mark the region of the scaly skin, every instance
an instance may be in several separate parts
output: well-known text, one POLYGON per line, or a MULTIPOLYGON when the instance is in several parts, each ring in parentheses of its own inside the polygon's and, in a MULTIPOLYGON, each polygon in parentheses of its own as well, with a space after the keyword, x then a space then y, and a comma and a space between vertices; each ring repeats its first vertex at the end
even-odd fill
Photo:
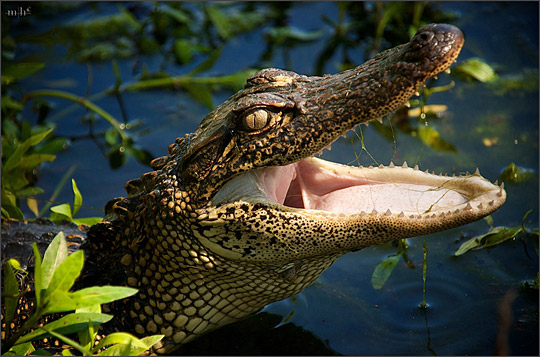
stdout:
POLYGON ((208 114, 195 133, 178 139, 169 148, 169 155, 152 162, 153 171, 125 184, 129 196, 111 201, 106 208, 106 220, 89 230, 89 265, 97 271, 94 276, 111 284, 122 284, 138 288, 140 292, 132 298, 110 306, 119 318, 115 323, 124 330, 131 329, 139 335, 164 334, 165 338, 154 352, 169 352, 207 332, 250 315, 268 304, 298 293, 314 281, 341 255, 367 246, 448 229, 480 219, 497 209, 505 200, 505 190, 490 183, 477 174, 451 178, 433 175, 408 167, 354 168, 310 158, 356 125, 381 118, 403 105, 427 79, 447 69, 456 59, 463 44, 463 34, 451 25, 428 25, 420 30, 410 42, 381 53, 357 68, 325 77, 309 77, 277 69, 262 70, 247 80, 245 88, 208 114), (330 198, 341 189, 348 190, 352 202, 341 205, 330 198), (392 196, 394 188, 398 190, 393 203, 387 203, 386 195, 392 196), (330 185, 325 192, 314 192, 330 185), (340 207, 330 209, 330 203, 340 207))

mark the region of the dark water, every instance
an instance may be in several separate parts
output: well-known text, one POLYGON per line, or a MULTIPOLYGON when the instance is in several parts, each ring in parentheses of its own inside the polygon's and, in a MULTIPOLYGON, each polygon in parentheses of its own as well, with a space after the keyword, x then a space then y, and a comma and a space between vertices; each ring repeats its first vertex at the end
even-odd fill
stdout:
MULTIPOLYGON (((429 251, 426 290, 427 310, 417 308, 422 303, 422 238, 409 239, 409 258, 416 268, 411 269, 401 260, 382 290, 373 290, 370 275, 380 261, 398 250, 390 244, 346 255, 325 272, 317 282, 296 297, 269 305, 255 317, 202 338, 182 350, 187 354, 325 354, 336 353, 349 355, 485 355, 494 353, 500 327, 499 309, 506 294, 515 295, 515 300, 508 306, 513 316, 507 337, 510 354, 538 355, 538 291, 521 290, 521 281, 533 279, 538 272, 538 249, 531 238, 508 241, 492 249, 473 251, 457 258, 451 256, 465 239, 488 232, 487 222, 480 221, 466 226, 425 237, 429 251)), ((392 140, 384 139, 373 126, 362 128, 366 152, 358 140, 341 139, 321 156, 327 160, 364 165, 406 161, 437 172, 473 172, 477 166, 486 178, 494 181, 510 162, 533 172, 532 180, 506 185, 507 203, 493 215, 494 226, 519 226, 526 210, 534 209, 525 222, 527 228, 538 228, 539 195, 538 180, 538 2, 441 2, 432 6, 458 15, 452 22, 464 32, 466 41, 458 62, 477 56, 494 67, 501 78, 522 78, 532 72, 535 83, 532 88, 501 91, 498 86, 465 81, 442 74, 433 86, 446 85, 453 79, 457 84, 452 90, 431 95, 427 104, 447 105, 448 109, 441 118, 429 122, 444 139, 455 146, 456 152, 437 151, 395 128, 392 140)), ((324 29, 327 33, 320 40, 279 52, 265 64, 258 63, 263 47, 264 28, 240 35, 227 43, 220 58, 208 75, 233 73, 252 66, 284 67, 305 74, 312 74, 317 54, 330 34, 328 24, 322 20, 322 14, 337 22, 338 10, 334 2, 296 3, 289 10, 289 25, 302 30, 324 29)), ((111 170, 102 154, 90 140, 76 140, 41 170, 39 185, 50 194, 65 171, 76 164, 74 176, 83 195, 85 207, 78 213, 81 217, 103 215, 99 209, 111 198, 124 195, 123 186, 127 180, 138 177, 149 169, 130 158, 120 170, 111 170)), ((138 144, 157 156, 166 154, 167 145, 177 137, 194 130, 208 109, 181 91, 144 91, 125 93, 123 97, 129 119, 141 118, 152 131, 138 140, 138 144)), ((81 95, 99 93, 113 86, 115 79, 110 62, 82 64, 66 58, 66 49, 62 45, 46 46, 27 44, 18 49, 18 57, 36 56, 47 63, 45 69, 18 84, 20 94, 34 89, 57 88, 81 95), (93 80, 88 88, 89 72, 93 80)), ((116 12, 116 3, 99 3, 50 13, 37 19, 11 19, 12 33, 23 34, 43 32, 53 26, 116 12)), ((83 135, 88 129, 78 119, 86 111, 55 98, 50 120, 57 124, 56 133, 65 136, 83 135)), ((105 95, 94 102, 117 117, 121 117, 116 99, 105 95)), ((134 81, 134 60, 120 60, 119 65, 123 81, 134 81)), ((339 52, 324 65, 325 72, 334 73, 342 59, 339 52)), ((167 70, 174 75, 187 73, 192 67, 169 64, 167 70)), ((365 60, 363 48, 348 52, 358 64, 365 60)), ((58 198, 58 202, 72 202, 72 195, 67 185, 58 198)), ((153 56, 144 59, 150 70, 158 70, 160 61, 153 56)), ((224 91, 213 94, 217 105, 233 93, 224 91)), ((26 118, 36 118, 29 110, 25 110, 26 118)), ((107 128, 106 124, 98 123, 96 129, 107 128)), ((2 9, 16 3, 2 3, 2 9)))

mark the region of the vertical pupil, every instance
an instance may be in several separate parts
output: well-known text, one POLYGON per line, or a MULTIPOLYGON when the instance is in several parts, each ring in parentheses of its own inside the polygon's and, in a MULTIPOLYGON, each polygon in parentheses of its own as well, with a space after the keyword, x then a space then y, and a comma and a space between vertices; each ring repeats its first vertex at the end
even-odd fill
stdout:
POLYGON ((244 123, 246 128, 254 130, 259 130, 265 127, 267 123, 267 112, 264 110, 257 110, 247 115, 244 119, 244 123))

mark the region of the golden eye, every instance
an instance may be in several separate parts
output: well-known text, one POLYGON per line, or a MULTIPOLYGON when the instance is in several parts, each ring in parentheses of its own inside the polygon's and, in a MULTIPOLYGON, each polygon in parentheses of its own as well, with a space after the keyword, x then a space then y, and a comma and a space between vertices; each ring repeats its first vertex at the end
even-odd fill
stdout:
POLYGON ((266 109, 258 108, 247 113, 247 114, 243 115, 242 119, 241 124, 244 130, 251 131, 258 131, 264 129, 270 121, 270 114, 266 109))

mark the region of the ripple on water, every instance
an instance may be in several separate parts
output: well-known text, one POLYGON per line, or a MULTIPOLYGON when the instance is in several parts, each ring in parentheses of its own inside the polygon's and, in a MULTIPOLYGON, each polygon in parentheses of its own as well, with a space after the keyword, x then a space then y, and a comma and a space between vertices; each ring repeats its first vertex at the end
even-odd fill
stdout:
MULTIPOLYGON (((426 300, 427 308, 421 308, 422 300, 422 281, 418 279, 412 280, 405 279, 403 283, 392 284, 383 294, 379 294, 378 313, 373 324, 366 334, 378 340, 377 344, 381 346, 388 346, 384 353, 427 354, 433 352, 440 354, 470 354, 476 352, 490 353, 496 333, 496 306, 492 303, 484 303, 485 295, 477 291, 478 287, 474 280, 431 271, 428 275, 426 290, 426 300)), ((376 354, 383 351, 372 351, 376 354)))

